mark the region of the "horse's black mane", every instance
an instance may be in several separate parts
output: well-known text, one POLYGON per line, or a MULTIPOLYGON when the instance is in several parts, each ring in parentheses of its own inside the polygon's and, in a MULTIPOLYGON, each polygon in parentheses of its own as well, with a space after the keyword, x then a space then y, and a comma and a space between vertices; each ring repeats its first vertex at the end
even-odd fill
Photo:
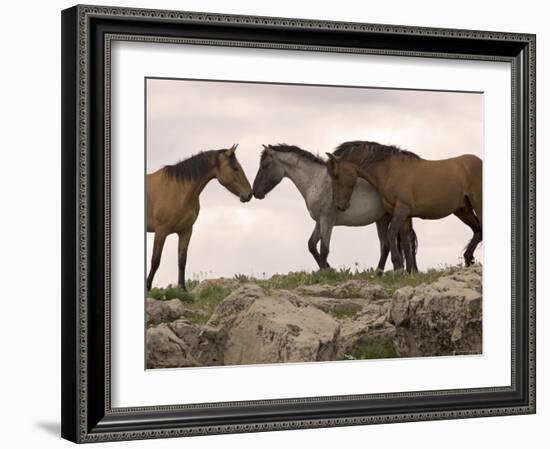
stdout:
POLYGON ((420 159, 420 156, 412 152, 400 149, 399 147, 392 145, 384 145, 376 142, 368 141, 349 141, 339 145, 333 154, 341 157, 345 159, 361 160, 367 162, 374 162, 384 160, 392 156, 397 155, 412 159, 420 159))
MULTIPOLYGON (((308 151, 304 150, 299 147, 294 145, 282 144, 275 145, 268 145, 269 149, 279 152, 293 153, 298 155, 313 162, 323 165, 325 165, 325 161, 318 156, 308 151)), ((261 155, 261 159, 265 158, 266 150, 264 149, 261 155)))
POLYGON ((198 153, 173 165, 168 165, 164 166, 165 173, 179 181, 193 180, 201 178, 206 173, 218 162, 217 155, 218 153, 227 150, 210 150, 198 153))

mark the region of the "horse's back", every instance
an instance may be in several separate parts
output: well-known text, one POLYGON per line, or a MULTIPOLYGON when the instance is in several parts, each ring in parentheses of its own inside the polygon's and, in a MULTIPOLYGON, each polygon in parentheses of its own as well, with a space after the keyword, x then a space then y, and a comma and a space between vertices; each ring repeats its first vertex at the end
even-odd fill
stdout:
POLYGON ((147 174, 146 179, 146 202, 147 224, 147 232, 155 232, 155 225, 154 212, 157 198, 159 197, 160 185, 160 170, 153 173, 147 174))
POLYGON ((163 228, 168 233, 178 232, 188 227, 193 225, 198 215, 200 206, 198 200, 198 195, 193 195, 192 192, 180 183, 169 177, 161 169, 156 172, 147 175, 147 228, 148 232, 156 232, 159 228, 163 228))
POLYGON ((396 170, 392 177, 393 197, 386 194, 392 205, 398 199, 403 203, 409 206, 413 215, 425 219, 440 219, 452 213, 463 206, 465 196, 474 189, 477 182, 476 177, 481 171, 481 159, 474 155, 467 154, 451 158, 438 160, 410 160, 405 163, 395 164, 396 170))
POLYGON ((420 160, 420 170, 416 173, 421 179, 430 180, 438 179, 447 182, 459 182, 464 185, 472 183, 470 180, 481 179, 482 173, 482 161, 478 156, 471 154, 466 154, 442 160, 420 160))
POLYGON ((467 154, 459 157, 463 165, 464 169, 467 173, 470 178, 472 179, 481 181, 482 177, 482 159, 475 155, 471 154, 467 154))

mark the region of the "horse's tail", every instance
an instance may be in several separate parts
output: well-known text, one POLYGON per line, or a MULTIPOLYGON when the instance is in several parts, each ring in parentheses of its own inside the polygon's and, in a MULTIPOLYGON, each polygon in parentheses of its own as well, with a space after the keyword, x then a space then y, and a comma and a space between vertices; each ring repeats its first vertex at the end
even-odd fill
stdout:
POLYGON ((405 260, 405 252, 403 247, 402 244, 400 233, 398 233, 397 236, 397 247, 402 260, 405 260))
POLYGON ((418 242, 417 235, 412 225, 412 219, 411 222, 411 234, 410 232, 411 246, 412 254, 416 262, 416 257, 418 246, 418 242))

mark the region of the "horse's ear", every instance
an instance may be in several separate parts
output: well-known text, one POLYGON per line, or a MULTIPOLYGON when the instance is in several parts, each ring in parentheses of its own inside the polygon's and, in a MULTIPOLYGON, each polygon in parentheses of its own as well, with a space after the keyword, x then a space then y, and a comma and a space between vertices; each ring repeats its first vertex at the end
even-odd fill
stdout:
POLYGON ((326 154, 331 162, 336 162, 340 160, 340 157, 332 153, 327 152, 326 154))
POLYGON ((263 147, 266 153, 267 154, 272 155, 273 151, 271 147, 268 145, 262 144, 263 147))
POLYGON ((227 155, 230 156, 232 156, 235 152, 237 148, 238 144, 233 144, 227 151, 227 155))

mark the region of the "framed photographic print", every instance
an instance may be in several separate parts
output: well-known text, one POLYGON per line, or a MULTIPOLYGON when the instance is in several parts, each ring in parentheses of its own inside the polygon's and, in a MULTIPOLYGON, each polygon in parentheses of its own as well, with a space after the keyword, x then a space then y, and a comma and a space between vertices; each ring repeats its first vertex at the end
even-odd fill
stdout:
POLYGON ((62 436, 75 443, 535 413, 535 35, 513 33, 443 29, 78 5, 62 12, 62 436))

